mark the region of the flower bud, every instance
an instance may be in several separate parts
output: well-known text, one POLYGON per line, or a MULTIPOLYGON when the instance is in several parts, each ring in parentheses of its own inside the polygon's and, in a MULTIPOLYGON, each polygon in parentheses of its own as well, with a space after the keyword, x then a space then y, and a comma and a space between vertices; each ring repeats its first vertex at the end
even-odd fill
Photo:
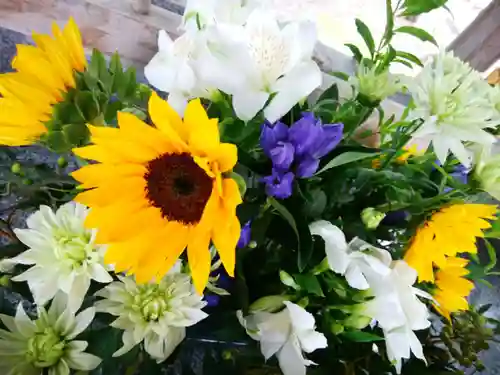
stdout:
POLYGON ((369 325, 372 320, 372 318, 367 316, 359 315, 351 315, 344 321, 344 325, 351 328, 360 329, 360 330, 365 328, 369 325))
POLYGON ((331 269, 328 263, 328 259, 326 257, 323 261, 313 268, 312 272, 314 275, 318 275, 331 269))
POLYGON ((0 277, 0 286, 4 287, 8 287, 10 285, 10 281, 11 277, 7 275, 3 275, 5 276, 0 277))
POLYGON ((22 168, 20 163, 16 162, 12 164, 11 168, 11 172, 15 174, 20 175, 22 174, 22 168))
POLYGON ((280 279, 283 284, 296 290, 300 290, 300 286, 295 282, 294 278, 285 271, 281 270, 280 269, 279 277, 280 275, 280 279))
POLYGON ((335 322, 331 324, 330 327, 331 332, 335 335, 338 335, 344 332, 344 327, 341 323, 337 322, 335 322))
POLYGON ((67 160, 63 157, 62 156, 58 158, 57 163, 59 167, 64 168, 68 165, 68 164, 67 160))
POLYGON ((366 228, 372 230, 377 228, 382 220, 386 217, 385 213, 377 211, 373 207, 369 207, 369 208, 364 209, 361 214, 361 218, 366 228))
POLYGON ((288 301, 290 297, 286 295, 276 295, 272 296, 266 296, 259 299, 250 305, 249 310, 250 313, 253 313, 261 311, 270 312, 275 312, 279 310, 284 306, 283 302, 288 301))

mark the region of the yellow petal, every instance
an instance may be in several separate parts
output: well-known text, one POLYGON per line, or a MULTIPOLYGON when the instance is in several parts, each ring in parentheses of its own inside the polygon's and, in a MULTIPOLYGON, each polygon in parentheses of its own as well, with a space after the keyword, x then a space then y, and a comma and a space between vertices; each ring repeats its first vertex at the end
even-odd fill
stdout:
POLYGON ((184 141, 186 130, 180 118, 174 110, 169 106, 167 102, 162 99, 154 92, 153 92, 149 100, 148 109, 152 120, 156 127, 163 132, 176 152, 182 152, 187 149, 186 142, 184 141))
POLYGON ((216 159, 218 163, 220 172, 226 172, 232 169, 236 165, 238 156, 237 152, 237 148, 235 145, 227 143, 220 144, 217 154, 216 159))
POLYGON ((219 132, 217 119, 209 119, 199 99, 194 99, 189 102, 185 111, 184 122, 189 130, 189 144, 191 148, 201 156, 216 156, 220 143, 219 132))
POLYGON ((118 163, 122 161, 117 155, 110 151, 99 146, 95 145, 89 145, 91 146, 86 146, 78 148, 75 148, 72 150, 74 154, 82 158, 96 161, 104 163, 118 163))
POLYGON ((109 205, 115 202, 140 199, 145 199, 146 194, 145 190, 146 186, 146 181, 141 177, 130 177, 115 181, 109 181, 105 184, 90 190, 88 190, 77 195, 74 200, 89 207, 99 206, 101 207, 109 205))
POLYGON ((144 166, 137 164, 119 164, 115 165, 106 163, 104 164, 93 164, 87 165, 71 173, 71 176, 81 183, 81 188, 90 188, 97 187, 111 180, 117 180, 126 177, 132 177, 130 176, 142 177, 148 171, 144 166))
POLYGON ((85 67, 87 64, 83 47, 81 35, 80 31, 72 16, 70 18, 63 31, 63 36, 65 40, 67 48, 68 48, 72 59, 73 64, 73 68, 80 72, 84 71, 85 67))
POLYGON ((205 288, 208 282, 211 265, 211 257, 209 249, 210 236, 210 232, 203 230, 203 228, 198 226, 191 230, 188 246, 187 247, 188 259, 194 286, 198 294, 202 295, 205 288))
POLYGON ((151 148, 160 154, 169 152, 170 153, 174 152, 177 149, 171 145, 168 138, 160 131, 148 125, 131 113, 119 112, 117 116, 121 134, 131 140, 142 143, 144 145, 151 148))
POLYGON ((238 205, 242 203, 242 200, 239 188, 236 182, 231 178, 226 178, 222 180, 222 188, 223 194, 222 198, 224 206, 232 213, 238 205))
POLYGON ((235 214, 232 214, 226 211, 222 210, 218 218, 219 224, 213 226, 212 239, 218 252, 221 260, 229 276, 234 276, 235 261, 236 245, 240 236, 241 230, 240 222, 239 221, 235 214))

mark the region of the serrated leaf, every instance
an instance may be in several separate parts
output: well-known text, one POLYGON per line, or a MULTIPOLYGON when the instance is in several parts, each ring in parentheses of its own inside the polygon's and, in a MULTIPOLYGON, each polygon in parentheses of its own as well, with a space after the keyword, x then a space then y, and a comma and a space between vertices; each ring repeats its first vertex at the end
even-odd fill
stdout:
POLYGON ((363 57, 362 53, 361 52, 357 46, 356 46, 352 44, 348 43, 344 45, 347 47, 351 50, 351 51, 355 60, 359 63, 362 61, 363 57))
POLYGON ((396 51, 396 56, 402 59, 407 60, 419 66, 423 67, 423 64, 421 60, 415 55, 407 52, 401 51, 396 51))
POLYGON ((302 290, 305 290, 310 293, 316 295, 320 297, 325 297, 320 284, 316 276, 308 274, 296 274, 294 276, 295 280, 302 290))
POLYGON ((374 334, 362 331, 347 331, 349 332, 344 332, 341 336, 349 340, 357 342, 369 342, 380 341, 384 340, 384 338, 374 334))
POLYGON ((403 14, 405 16, 414 16, 432 11, 433 10, 441 7, 445 5, 448 0, 405 0, 403 8, 404 9, 403 14))
POLYGON ((431 34, 424 30, 420 28, 412 26, 402 26, 395 30, 396 33, 403 33, 411 35, 425 42, 430 42, 437 46, 438 46, 438 44, 434 37, 431 34))
POLYGON ((374 56, 375 50, 375 44, 372 33, 370 31, 368 27, 364 22, 359 19, 355 20, 357 30, 358 32, 362 37, 369 50, 372 57, 374 56))
POLYGON ((346 152, 339 155, 333 159, 324 167, 315 174, 318 175, 330 169, 343 165, 350 163, 368 158, 374 157, 380 154, 380 153, 361 152, 357 152, 353 151, 354 152, 346 152))

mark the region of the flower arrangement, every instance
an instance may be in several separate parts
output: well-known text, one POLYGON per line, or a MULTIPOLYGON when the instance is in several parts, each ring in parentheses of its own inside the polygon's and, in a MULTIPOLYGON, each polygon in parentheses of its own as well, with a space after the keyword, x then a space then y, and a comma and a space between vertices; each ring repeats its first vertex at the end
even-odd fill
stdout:
POLYGON ((352 77, 336 71, 337 82, 317 93, 328 72, 321 72, 313 54, 326 5, 314 0, 306 7, 299 1, 230 1, 188 1, 180 37, 173 41, 164 30, 159 33, 157 53, 143 71, 151 86, 137 82, 134 68, 124 69, 117 53, 109 61, 97 50, 87 62, 78 28, 72 18, 62 29, 54 24, 51 35, 33 34, 34 46, 18 45, 11 73, 0 74, 0 153, 2 164, 2 246, 0 267, 3 298, 0 335, 0 367, 5 374, 69 374, 74 370, 96 374, 160 374, 164 366, 178 373, 286 374, 461 374, 462 368, 484 369, 478 356, 500 332, 500 323, 484 314, 489 306, 472 306, 467 299, 477 282, 488 283, 487 276, 495 275, 496 255, 491 240, 500 236, 498 212, 500 158, 491 151, 500 122, 500 95, 478 73, 450 53, 441 52, 424 64, 414 55, 392 48, 393 35, 403 32, 435 44, 434 37, 419 28, 394 26, 396 14, 418 15, 438 5, 412 0, 387 3, 387 28, 378 43, 361 19, 355 22, 367 48, 349 45, 359 68, 352 77), (396 92, 406 92, 410 99, 401 114, 386 114, 381 103, 396 92), (395 63, 422 67, 414 78, 391 75, 388 69, 395 63), (19 156, 26 150, 45 153, 49 160, 42 163, 19 156), (477 255, 481 246, 490 259, 477 255))

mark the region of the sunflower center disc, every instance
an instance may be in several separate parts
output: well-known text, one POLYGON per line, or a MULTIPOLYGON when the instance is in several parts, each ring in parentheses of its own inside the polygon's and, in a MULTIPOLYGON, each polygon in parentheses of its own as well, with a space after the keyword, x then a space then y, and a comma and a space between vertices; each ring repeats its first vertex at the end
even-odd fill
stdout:
POLYGON ((149 162, 147 167, 147 171, 144 177, 147 182, 146 191, 147 197, 152 205, 160 209, 163 217, 171 221, 177 221, 186 224, 195 224, 199 222, 212 191, 212 180, 206 173, 206 172, 195 163, 190 155, 186 153, 180 154, 165 154, 149 162))

